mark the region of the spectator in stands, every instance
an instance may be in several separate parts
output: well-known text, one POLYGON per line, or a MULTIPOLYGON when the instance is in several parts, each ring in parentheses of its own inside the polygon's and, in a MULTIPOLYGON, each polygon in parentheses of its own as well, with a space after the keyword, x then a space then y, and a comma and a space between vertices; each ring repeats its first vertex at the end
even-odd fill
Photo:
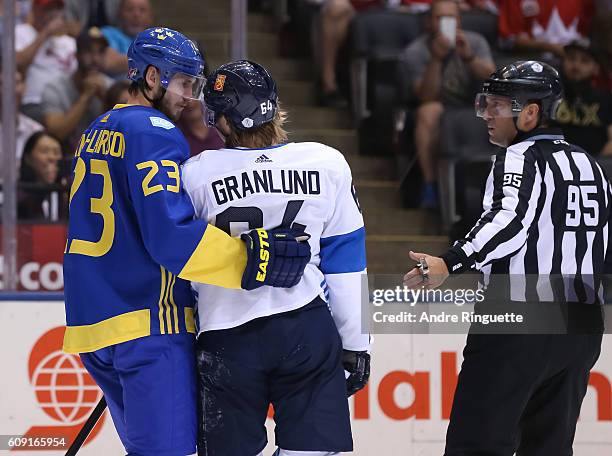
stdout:
MULTIPOLYGON (((15 25, 27 22, 30 13, 31 7, 31 0, 15 0, 15 25)), ((4 2, 0 2, 0 18, 2 18, 4 14, 4 2)), ((0 33, 1 33, 3 25, 0 21, 0 33)))
POLYGON ((76 69, 77 63, 75 55, 76 49, 75 39, 66 34, 67 28, 63 15, 63 0, 33 0, 32 7, 32 23, 24 23, 16 26, 15 33, 16 62, 19 70, 26 75, 26 88, 23 99, 22 111, 30 117, 38 121, 42 121, 41 101, 43 88, 49 80, 61 75, 70 74, 76 69))
POLYGON ((599 10, 597 15, 594 19, 591 29, 591 34, 593 46, 599 51, 599 59, 602 70, 596 84, 603 89, 612 90, 612 0, 608 0, 610 3, 610 11, 599 10))
POLYGON ((612 97, 610 93, 593 87, 592 81, 599 71, 596 52, 588 39, 581 39, 572 42, 564 48, 565 52, 562 68, 562 77, 565 90, 564 99, 556 111, 556 120, 560 125, 568 142, 576 144, 592 154, 612 155, 612 97))
MULTIPOLYGON (((394 3, 398 3, 400 10, 406 10, 412 13, 421 13, 428 12, 431 6, 432 0, 394 0, 394 3)), ((460 0, 456 0, 462 10, 469 9, 469 5, 464 1, 460 0)))
POLYGON ((127 51, 131 43, 136 35, 143 30, 153 25, 153 11, 149 0, 121 0, 119 11, 119 26, 108 26, 102 27, 102 32, 109 42, 109 49, 107 53, 106 68, 111 73, 125 73, 127 70, 127 51))
POLYGON ((103 67, 105 54, 108 44, 100 29, 93 27, 83 32, 77 39, 77 47, 78 69, 73 75, 65 74, 48 81, 43 92, 42 105, 44 116, 44 123, 48 131, 59 138, 71 152, 75 149, 81 134, 97 116, 103 112, 104 107, 103 102, 105 98, 107 88, 112 84, 112 80, 101 72, 103 67))
POLYGON ((563 46, 576 39, 587 37, 594 10, 593 0, 580 0, 576 1, 558 0, 499 0, 499 31, 502 45, 509 49, 523 51, 533 51, 544 53, 544 57, 549 56, 548 60, 554 60, 554 56, 563 57, 563 46))
MULTIPOLYGON (((43 126, 39 123, 28 117, 22 113, 18 113, 15 117, 16 123, 16 159, 18 163, 20 162, 25 143, 34 133, 43 130, 43 126)), ((22 99, 25 88, 24 79, 21 73, 18 70, 15 74, 15 99, 17 112, 21 106, 22 99)), ((2 82, 1 70, 0 73, 0 106, 2 102, 1 94, 2 82)), ((0 121, 0 137, 2 134, 2 124, 0 121)), ((1 143, 0 145, 0 152, 1 150, 1 143)))
POLYGON ((191 100, 183 111, 180 119, 177 123, 177 125, 184 135, 189 145, 191 157, 205 150, 215 150, 225 147, 225 143, 216 129, 208 126, 205 118, 202 104, 198 101, 191 100))
POLYGON ((117 25, 119 8, 121 0, 65 0, 65 13, 68 20, 79 24, 79 32, 84 29, 88 29, 92 27, 96 27, 100 28, 109 25, 117 25))
POLYGON ((141 31, 152 26, 153 20, 153 12, 149 0, 122 0, 120 4, 119 15, 119 27, 111 26, 103 27, 102 31, 112 48, 125 55, 129 47, 135 36, 141 31))
POLYGON ((29 138, 25 145, 23 155, 21 160, 18 199, 18 218, 27 220, 38 219, 55 220, 66 215, 67 205, 62 190, 59 186, 65 186, 67 180, 65 176, 61 176, 59 165, 62 158, 62 152, 60 140, 45 132, 37 132, 29 138))
POLYGON ((349 26, 356 12, 364 11, 372 7, 381 6, 385 4, 384 0, 325 0, 321 12, 321 69, 320 82, 321 86, 320 103, 325 106, 345 107, 349 104, 339 90, 336 75, 336 66, 338 55, 348 36, 349 26))
POLYGON ((128 99, 128 90, 131 83, 127 80, 121 80, 116 82, 108 88, 104 102, 104 112, 111 110, 115 105, 120 104, 126 104, 128 99))
POLYGON ((481 81, 488 77, 495 69, 490 49, 485 39, 477 33, 462 30, 460 24, 459 8, 456 2, 449 0, 434 0, 427 21, 427 33, 413 41, 404 52, 402 57, 405 61, 407 67, 412 68, 411 82, 414 92, 420 103, 416 113, 415 138, 416 150, 424 182, 422 192, 422 206, 429 208, 437 207, 438 202, 435 167, 435 155, 438 146, 439 126, 440 117, 445 109, 456 107, 471 106, 481 81), (455 43, 441 32, 440 23, 441 18, 455 18, 456 36, 455 43))
MULTIPOLYGON (((490 12, 496 14, 498 13, 497 4, 497 0, 456 0, 461 10, 464 11, 472 9, 478 9, 490 12)), ((390 0, 393 4, 397 3, 400 7, 401 10, 407 10, 413 13, 420 13, 429 11, 432 1, 433 0, 390 0)))

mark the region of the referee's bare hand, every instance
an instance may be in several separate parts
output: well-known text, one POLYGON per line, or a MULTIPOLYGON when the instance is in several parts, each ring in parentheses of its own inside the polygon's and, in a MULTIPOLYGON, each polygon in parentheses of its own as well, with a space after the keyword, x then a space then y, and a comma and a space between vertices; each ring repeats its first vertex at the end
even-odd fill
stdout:
POLYGON ((409 253, 410 258, 418 263, 424 258, 429 268, 428 279, 425 281, 423 275, 418 267, 413 268, 404 276, 403 281, 405 286, 412 289, 423 288, 436 288, 442 284, 445 281, 449 274, 448 269, 444 261, 440 257, 436 257, 423 253, 418 253, 411 251, 409 253))

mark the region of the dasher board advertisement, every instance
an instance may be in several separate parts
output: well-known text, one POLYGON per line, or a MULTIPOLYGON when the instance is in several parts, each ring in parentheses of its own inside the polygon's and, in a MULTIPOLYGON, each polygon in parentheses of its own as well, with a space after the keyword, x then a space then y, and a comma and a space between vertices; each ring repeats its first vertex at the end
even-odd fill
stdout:
MULTIPOLYGON (((23 455, 64 454, 66 447, 58 448, 62 437, 68 446, 98 401, 101 393, 76 356, 63 353, 61 347, 65 321, 62 300, 42 301, 0 300, 0 310, 3 374, 0 378, 0 435, 13 437, 13 452, 23 455), (45 445, 32 450, 14 447, 21 442, 33 443, 37 437, 45 445)), ((350 400, 356 456, 440 456, 443 452, 445 435, 458 373, 461 365, 465 335, 376 335, 372 355, 372 374, 369 386, 350 400)), ((575 439, 574 452, 575 456, 599 456, 612 454, 612 337, 605 335, 601 355, 592 372, 575 439)), ((106 411, 79 455, 125 455, 109 415, 106 411)), ((267 456, 274 450, 273 420, 267 422, 269 445, 263 453, 267 456)))

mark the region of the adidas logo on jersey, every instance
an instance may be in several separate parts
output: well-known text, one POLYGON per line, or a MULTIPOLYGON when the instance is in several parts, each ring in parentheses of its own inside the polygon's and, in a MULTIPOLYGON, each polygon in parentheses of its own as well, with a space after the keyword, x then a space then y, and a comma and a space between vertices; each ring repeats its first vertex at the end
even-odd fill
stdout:
POLYGON ((268 163, 273 161, 263 153, 262 155, 258 157, 255 161, 255 163, 268 163))

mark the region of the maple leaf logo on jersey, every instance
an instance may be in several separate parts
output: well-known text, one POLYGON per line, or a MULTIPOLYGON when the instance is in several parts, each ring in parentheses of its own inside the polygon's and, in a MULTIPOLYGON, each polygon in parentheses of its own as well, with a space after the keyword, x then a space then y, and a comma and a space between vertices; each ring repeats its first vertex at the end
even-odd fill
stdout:
POLYGON ((264 154, 260 155, 255 161, 255 163, 268 163, 272 162, 272 160, 264 154))

